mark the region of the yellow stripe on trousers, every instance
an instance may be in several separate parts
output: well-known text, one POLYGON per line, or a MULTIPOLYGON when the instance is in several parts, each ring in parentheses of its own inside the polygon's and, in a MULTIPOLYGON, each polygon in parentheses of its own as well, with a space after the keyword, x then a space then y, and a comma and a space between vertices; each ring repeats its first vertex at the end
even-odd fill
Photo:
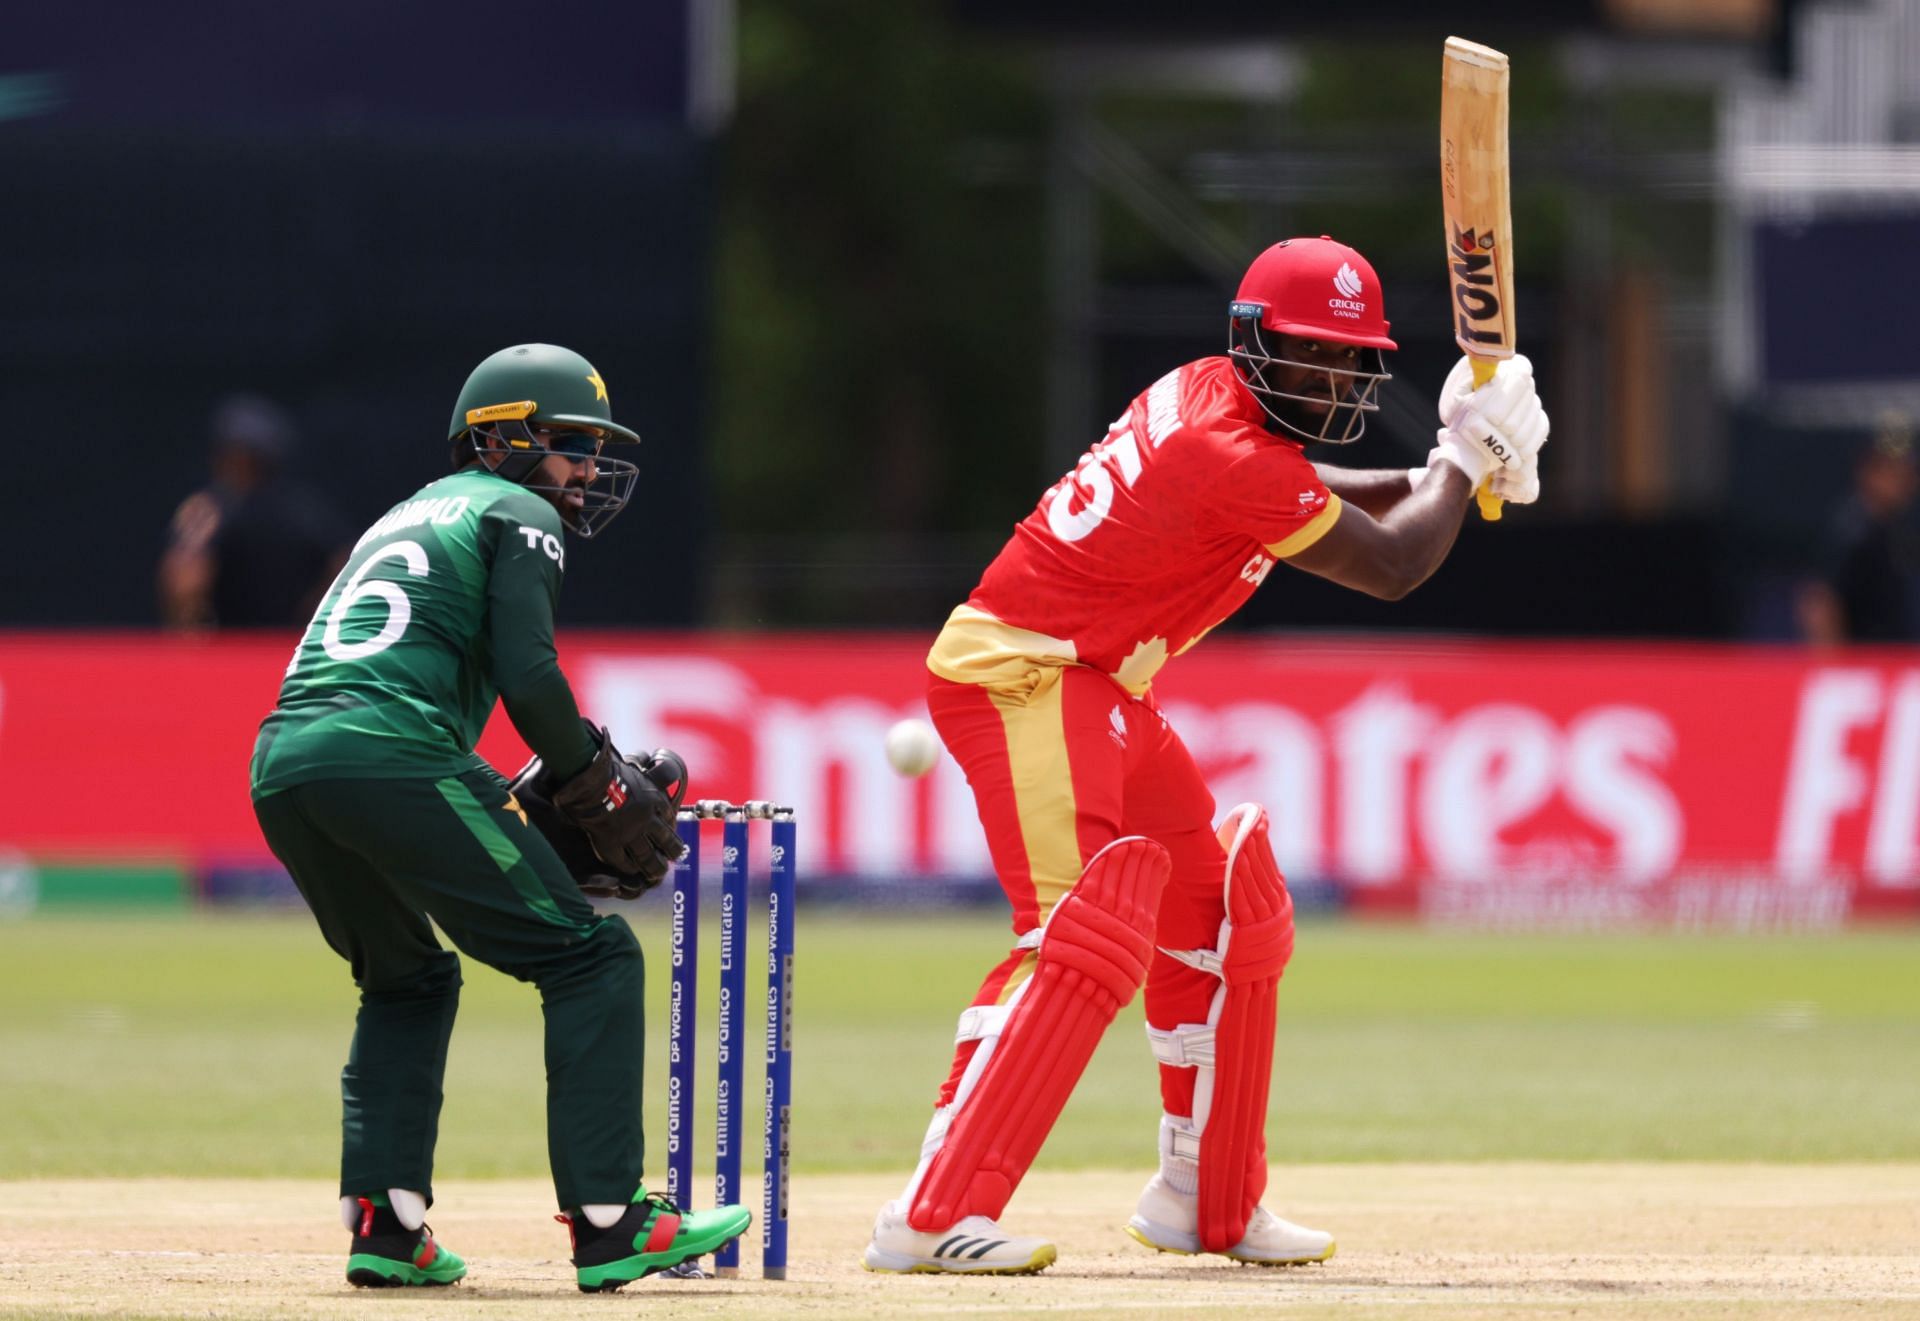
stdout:
MULTIPOLYGON (((989 688, 989 695, 1001 718, 1006 739, 1020 832, 1042 924, 1079 878, 1081 868, 1076 809, 1065 733, 1062 670, 1050 666, 1032 688, 1010 690, 989 688)), ((1038 957, 1030 951, 1000 992, 999 1003, 1004 1003, 1031 973, 1038 957)))

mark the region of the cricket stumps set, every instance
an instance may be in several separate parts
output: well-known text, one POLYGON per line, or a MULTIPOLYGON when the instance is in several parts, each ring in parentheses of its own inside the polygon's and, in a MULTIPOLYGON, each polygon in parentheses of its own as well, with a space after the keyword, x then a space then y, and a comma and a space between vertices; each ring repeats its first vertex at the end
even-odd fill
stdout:
MULTIPOLYGON (((762 1219, 762 1278, 785 1279, 788 1259, 796 831, 794 810, 764 801, 701 800, 680 809, 676 824, 687 853, 672 870, 667 1143, 667 1193, 686 1206, 692 1193, 697 1051, 701 836, 704 822, 721 821, 722 862, 719 901, 715 1206, 742 1202, 741 1165, 744 1131, 750 821, 769 821, 768 906, 762 1219)), ((725 1278, 739 1274, 740 1247, 736 1239, 714 1253, 715 1273, 725 1278)))

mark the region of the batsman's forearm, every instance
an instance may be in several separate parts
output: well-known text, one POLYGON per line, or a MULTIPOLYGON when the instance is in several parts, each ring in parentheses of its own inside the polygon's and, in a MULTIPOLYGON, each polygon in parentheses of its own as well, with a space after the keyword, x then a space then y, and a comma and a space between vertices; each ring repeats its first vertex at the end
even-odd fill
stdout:
POLYGON ((1358 507, 1374 518, 1381 519, 1411 493, 1412 487, 1407 471, 1403 469, 1350 469, 1315 463, 1314 467, 1324 485, 1344 502, 1358 507))
POLYGON ((1431 577, 1448 555, 1462 525, 1474 491, 1470 479, 1452 463, 1438 463, 1423 482, 1380 520, 1401 551, 1402 580, 1395 598, 1411 592, 1431 577))

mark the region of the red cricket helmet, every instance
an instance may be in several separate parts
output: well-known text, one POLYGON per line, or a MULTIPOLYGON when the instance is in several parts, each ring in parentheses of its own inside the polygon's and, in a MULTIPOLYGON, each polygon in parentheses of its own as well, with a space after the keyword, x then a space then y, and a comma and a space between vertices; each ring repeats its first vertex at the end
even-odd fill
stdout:
POLYGON ((1363 435, 1366 412, 1377 411, 1376 390, 1388 378, 1382 350, 1398 349, 1388 332, 1379 280, 1372 266, 1357 250, 1326 237, 1285 239, 1262 252, 1249 267, 1230 306, 1229 356, 1272 420, 1302 440, 1347 444, 1363 435), (1362 360, 1365 370, 1349 370, 1293 361, 1270 352, 1269 333, 1368 349, 1362 360), (1282 381, 1304 373, 1325 378, 1324 389, 1314 381, 1282 381))
POLYGON ((1386 350, 1398 347, 1389 336, 1379 281, 1372 265, 1357 251, 1326 236, 1285 240, 1266 249, 1248 268, 1234 300, 1236 316, 1244 304, 1258 304, 1259 325, 1276 332, 1386 350))

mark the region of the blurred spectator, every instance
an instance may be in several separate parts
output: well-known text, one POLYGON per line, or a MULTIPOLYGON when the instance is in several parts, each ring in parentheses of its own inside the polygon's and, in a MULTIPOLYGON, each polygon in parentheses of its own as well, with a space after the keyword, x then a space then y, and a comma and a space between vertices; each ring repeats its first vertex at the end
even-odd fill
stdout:
POLYGON ((1802 628, 1808 640, 1824 643, 1920 641, 1920 532, 1910 514, 1920 487, 1912 420, 1897 413, 1886 418, 1855 468, 1853 493, 1833 517, 1817 578, 1805 585, 1798 600, 1802 628))
POLYGON ((211 484, 189 496, 175 511, 156 579, 163 621, 176 628, 283 626, 306 623, 350 549, 348 530, 319 494, 283 472, 295 444, 294 430, 285 410, 259 395, 234 394, 221 401, 211 416, 211 484))

